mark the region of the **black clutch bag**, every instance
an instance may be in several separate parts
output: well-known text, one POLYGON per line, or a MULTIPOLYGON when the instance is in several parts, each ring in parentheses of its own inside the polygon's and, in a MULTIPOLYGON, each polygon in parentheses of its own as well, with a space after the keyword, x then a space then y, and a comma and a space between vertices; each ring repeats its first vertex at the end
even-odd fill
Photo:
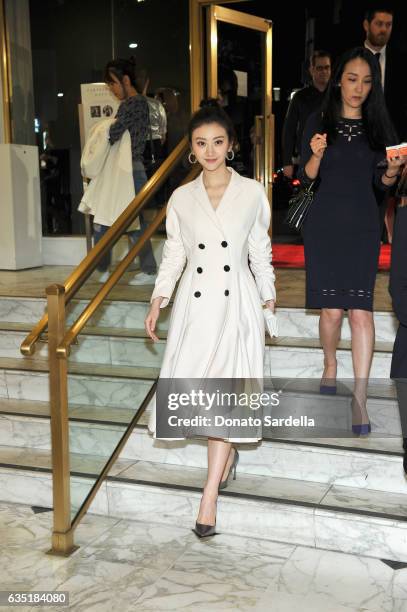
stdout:
POLYGON ((315 181, 312 181, 310 184, 304 187, 294 196, 289 201, 289 206, 287 215, 285 221, 292 229, 299 231, 303 225, 311 204, 313 200, 314 194, 313 188, 315 181))

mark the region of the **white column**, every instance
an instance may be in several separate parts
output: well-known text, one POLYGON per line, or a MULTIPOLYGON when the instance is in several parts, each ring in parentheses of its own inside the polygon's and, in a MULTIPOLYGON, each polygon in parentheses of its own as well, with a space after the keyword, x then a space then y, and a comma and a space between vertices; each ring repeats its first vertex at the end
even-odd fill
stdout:
POLYGON ((5 84, 0 81, 0 175, 1 197, 0 247, 0 269, 14 270, 42 266, 42 240, 40 184, 38 150, 34 143, 34 114, 29 7, 28 0, 5 0, 7 31, 10 51, 9 64, 11 71, 12 144, 5 144, 5 131, 3 111, 3 88, 5 84))
POLYGON ((0 144, 0 169, 1 203, 0 244, 0 269, 13 270, 42 266, 42 239, 38 152, 37 147, 27 145, 5 144, 0 144))

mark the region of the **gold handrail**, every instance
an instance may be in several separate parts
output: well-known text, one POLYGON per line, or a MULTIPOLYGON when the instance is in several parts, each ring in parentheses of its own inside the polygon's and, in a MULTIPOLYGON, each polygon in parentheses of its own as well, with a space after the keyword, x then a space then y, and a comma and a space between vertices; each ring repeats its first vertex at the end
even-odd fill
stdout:
MULTIPOLYGON (((178 144, 154 174, 135 197, 102 238, 68 277, 64 283, 66 304, 70 301, 92 273, 101 259, 112 247, 136 218, 148 201, 160 187, 188 149, 188 140, 185 136, 178 144)), ((20 348, 21 353, 26 356, 34 355, 36 343, 48 324, 48 316, 46 312, 41 319, 23 341, 20 348)))
MULTIPOLYGON (((137 242, 120 262, 116 269, 94 297, 89 303, 75 322, 66 333, 62 341, 57 348, 57 355, 61 358, 67 358, 70 353, 70 347, 86 324, 100 306, 104 300, 120 279, 146 242, 155 232, 166 216, 166 206, 156 216, 137 242)), ((200 170, 194 166, 181 184, 189 182, 194 179, 200 170)))
MULTIPOLYGON (((142 407, 133 418, 111 456, 76 514, 75 518, 71 521, 71 493, 70 486, 71 470, 69 446, 70 442, 69 431, 68 366, 69 347, 86 323, 121 277, 131 263, 133 259, 160 224, 166 215, 166 208, 160 210, 156 217, 124 259, 120 261, 115 270, 68 331, 65 330, 66 312, 65 286, 53 285, 46 288, 49 317, 49 367, 51 432, 54 523, 50 554, 68 556, 78 549, 74 542, 74 531, 96 494, 131 433, 139 417, 141 410, 145 409, 155 390, 155 383, 143 401, 142 407)), ((199 170, 194 166, 182 183, 189 182, 199 170)))

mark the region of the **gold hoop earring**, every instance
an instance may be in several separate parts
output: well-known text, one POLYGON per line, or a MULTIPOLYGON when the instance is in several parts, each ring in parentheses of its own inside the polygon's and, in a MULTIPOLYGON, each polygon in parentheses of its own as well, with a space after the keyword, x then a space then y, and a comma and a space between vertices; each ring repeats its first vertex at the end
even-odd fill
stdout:
POLYGON ((228 161, 232 161, 234 159, 235 155, 234 151, 232 150, 231 150, 226 154, 226 158, 228 161), (230 154, 232 155, 229 155, 230 154))
POLYGON ((189 154, 188 159, 190 164, 195 164, 197 161, 195 154, 194 155, 192 151, 189 154), (193 155, 194 159, 194 160, 191 159, 193 155))

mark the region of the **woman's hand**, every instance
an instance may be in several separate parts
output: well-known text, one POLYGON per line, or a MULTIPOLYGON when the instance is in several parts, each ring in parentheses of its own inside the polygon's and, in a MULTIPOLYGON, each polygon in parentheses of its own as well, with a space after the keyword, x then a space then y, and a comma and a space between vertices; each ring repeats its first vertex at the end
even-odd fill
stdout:
POLYGON ((407 161, 407 156, 403 155, 405 156, 399 156, 388 159, 388 163, 386 171, 386 174, 388 178, 396 177, 399 172, 401 166, 403 166, 407 161))
POLYGON ((151 339, 155 342, 159 341, 159 339, 155 333, 156 324, 160 314, 160 306, 163 300, 163 297, 158 297, 153 300, 151 306, 147 315, 145 319, 145 328, 146 332, 151 339))
POLYGON ((310 145, 311 149, 314 156, 320 160, 322 159, 324 153, 327 146, 327 134, 321 134, 317 133, 311 138, 310 145))
POLYGON ((265 302, 266 307, 269 309, 274 313, 275 311, 275 300, 269 300, 265 302))

